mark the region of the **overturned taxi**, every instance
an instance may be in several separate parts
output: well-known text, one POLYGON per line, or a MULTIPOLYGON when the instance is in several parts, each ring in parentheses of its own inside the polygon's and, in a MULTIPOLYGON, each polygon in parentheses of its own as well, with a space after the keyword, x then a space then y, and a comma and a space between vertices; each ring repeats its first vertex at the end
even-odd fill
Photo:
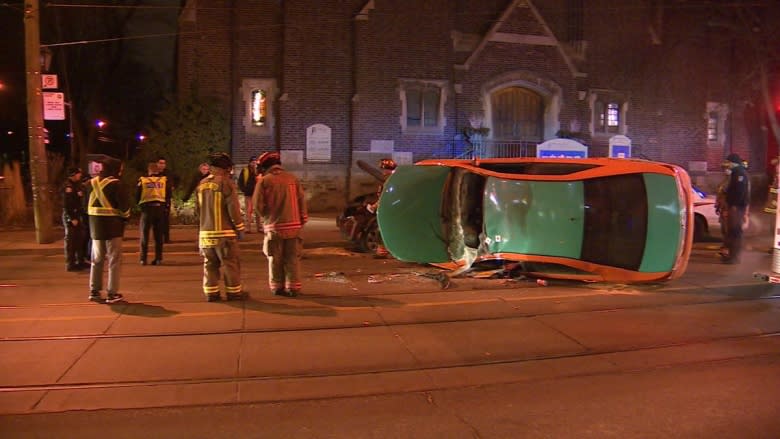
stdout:
POLYGON ((412 165, 398 167, 385 183, 380 200, 377 218, 384 244, 395 258, 404 261, 431 264, 441 267, 464 270, 484 261, 513 263, 521 273, 532 277, 625 283, 656 282, 677 278, 685 272, 691 249, 693 233, 693 212, 691 183, 687 172, 679 166, 642 160, 601 158, 583 159, 559 159, 514 158, 469 160, 451 159, 422 161, 412 165))

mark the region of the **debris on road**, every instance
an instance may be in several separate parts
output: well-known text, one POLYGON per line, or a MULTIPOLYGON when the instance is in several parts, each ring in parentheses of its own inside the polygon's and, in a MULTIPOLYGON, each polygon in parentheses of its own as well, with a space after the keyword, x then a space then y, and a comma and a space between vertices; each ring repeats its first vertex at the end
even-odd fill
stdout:
POLYGON ((345 273, 341 272, 332 271, 325 273, 316 273, 315 278, 326 281, 341 283, 350 283, 349 279, 346 277, 345 273))
POLYGON ((417 272, 413 272, 415 275, 432 279, 436 280, 438 282, 441 289, 448 289, 451 285, 451 280, 449 276, 444 272, 431 272, 425 273, 417 272))

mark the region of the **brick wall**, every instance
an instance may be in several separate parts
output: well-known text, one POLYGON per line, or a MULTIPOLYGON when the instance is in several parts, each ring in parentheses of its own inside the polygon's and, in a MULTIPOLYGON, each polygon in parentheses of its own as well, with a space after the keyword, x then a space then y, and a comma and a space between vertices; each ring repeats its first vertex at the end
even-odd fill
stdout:
MULTIPOLYGON (((687 166, 690 161, 707 161, 709 172, 718 173, 720 160, 733 149, 756 163, 750 168, 763 170, 761 145, 747 134, 747 127, 756 122, 734 84, 744 67, 733 62, 733 48, 724 46, 700 16, 701 11, 689 8, 667 8, 659 34, 661 44, 654 44, 648 30, 656 15, 645 1, 588 0, 583 15, 583 39, 588 42, 584 57, 572 59, 576 76, 557 47, 499 42, 486 42, 467 69, 459 67, 472 53, 454 48, 453 33, 483 36, 501 16, 512 0, 458 1, 444 0, 375 0, 370 9, 366 0, 288 0, 283 2, 255 0, 199 0, 199 7, 217 7, 198 14, 196 22, 182 21, 179 54, 179 84, 182 94, 194 83, 203 94, 221 96, 232 115, 232 147, 236 163, 245 163, 250 155, 275 148, 299 153, 284 166, 302 177, 315 210, 332 210, 374 186, 372 179, 354 166, 356 157, 370 154, 372 140, 392 141, 394 152, 408 152, 417 160, 450 151, 455 138, 473 113, 484 113, 488 89, 519 81, 556 98, 557 111, 547 123, 547 133, 578 125, 587 132, 592 117, 587 96, 594 90, 612 90, 625 96, 628 102, 627 125, 636 152, 650 158, 687 166), (400 79, 444 81, 447 96, 443 134, 408 134, 401 131, 400 79), (238 89, 246 78, 272 78, 277 84, 279 93, 274 103, 275 127, 264 136, 245 131, 246 106, 238 89), (305 157, 306 127, 323 123, 332 129, 330 163, 315 163, 305 157), (714 146, 706 144, 706 102, 728 103, 730 111, 724 144, 714 146), (367 20, 354 20, 366 6, 367 20)), ((523 5, 512 11, 498 29, 502 32, 542 35, 545 29, 523 5)), ((549 28, 564 34, 569 21, 564 0, 549 0, 538 9, 548 17, 549 28)), ((606 155, 608 136, 592 137, 585 132, 584 141, 591 145, 591 156, 606 155)))

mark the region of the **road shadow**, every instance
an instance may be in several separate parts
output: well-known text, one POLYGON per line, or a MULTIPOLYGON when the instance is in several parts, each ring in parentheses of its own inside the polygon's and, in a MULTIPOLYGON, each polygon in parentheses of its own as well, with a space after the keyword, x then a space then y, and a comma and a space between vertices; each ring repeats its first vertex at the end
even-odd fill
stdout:
POLYGON ((336 311, 329 307, 324 306, 296 305, 285 302, 277 301, 266 301, 258 300, 251 297, 242 301, 228 301, 223 303, 228 306, 248 311, 269 313, 283 315, 307 317, 305 316, 316 317, 332 317, 337 315, 336 311))
POLYGON ((189 262, 185 261, 168 260, 164 260, 164 262, 158 266, 154 266, 149 264, 143 268, 150 267, 150 269, 154 269, 160 267, 179 267, 198 266, 202 266, 203 264, 202 260, 192 261, 189 262))
POLYGON ((333 307, 333 306, 342 307, 399 307, 403 305, 403 303, 398 301, 384 298, 376 297, 348 296, 328 296, 308 295, 300 296, 300 298, 326 306, 333 307))
POLYGON ((162 306, 152 305, 142 303, 118 302, 119 303, 108 304, 108 305, 112 311, 118 314, 152 318, 158 318, 171 317, 180 313, 176 311, 169 310, 162 306))

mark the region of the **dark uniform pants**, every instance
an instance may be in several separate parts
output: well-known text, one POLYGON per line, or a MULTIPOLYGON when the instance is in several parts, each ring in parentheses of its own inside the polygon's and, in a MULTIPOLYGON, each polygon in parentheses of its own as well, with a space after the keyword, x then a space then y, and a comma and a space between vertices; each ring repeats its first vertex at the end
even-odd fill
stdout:
POLYGON ((215 247, 201 248, 201 254, 204 258, 203 283, 203 290, 205 294, 219 294, 220 267, 224 273, 225 285, 226 293, 231 293, 233 294, 242 293, 240 270, 239 245, 236 239, 228 238, 221 238, 215 247))
POLYGON ((86 248, 88 231, 86 223, 79 218, 79 224, 75 226, 63 217, 63 223, 65 230, 65 250, 66 262, 68 266, 74 266, 85 263, 89 258, 86 248))
POLYGON ((153 233, 155 244, 155 260, 161 261, 162 259, 164 237, 163 234, 165 207, 162 203, 144 203, 142 206, 142 212, 140 224, 141 231, 140 248, 140 261, 147 261, 148 245, 148 241, 150 229, 153 233))
POLYGON ((727 232, 725 242, 724 242, 729 252, 728 258, 733 261, 737 262, 739 259, 742 246, 743 224, 746 212, 746 207, 730 206, 728 210, 727 227, 727 232))
POLYGON ((285 239, 274 233, 266 233, 264 240, 263 250, 268 259, 269 277, 269 289, 274 292, 284 289, 296 292, 300 291, 302 286, 300 278, 300 263, 303 246, 303 239, 300 237, 289 238, 285 239))

